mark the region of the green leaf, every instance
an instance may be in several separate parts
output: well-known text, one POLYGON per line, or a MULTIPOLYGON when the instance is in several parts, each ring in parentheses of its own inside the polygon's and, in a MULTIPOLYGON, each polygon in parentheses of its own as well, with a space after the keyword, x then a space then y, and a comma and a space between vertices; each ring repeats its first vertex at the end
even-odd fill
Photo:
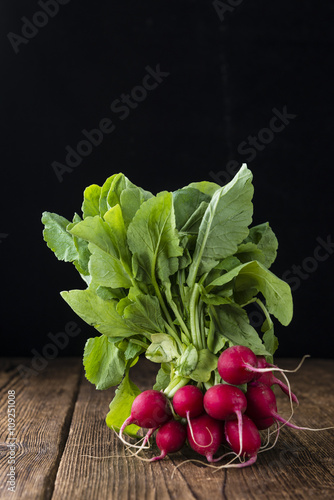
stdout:
POLYGON ((123 315, 127 323, 131 326, 131 325, 138 330, 149 332, 161 332, 165 329, 158 298, 150 295, 138 294, 132 304, 128 305, 124 308, 123 315))
POLYGON ((179 230, 188 222, 189 218, 193 216, 194 212, 198 209, 202 202, 210 202, 211 197, 207 195, 196 189, 190 187, 186 187, 173 192, 173 201, 175 214, 176 226, 179 230))
POLYGON ((210 306, 210 314, 215 324, 217 334, 227 338, 235 344, 249 347, 256 355, 267 355, 269 354, 256 331, 249 323, 249 319, 245 310, 236 304, 228 304, 230 305, 210 306))
POLYGON ((191 379, 197 382, 208 382, 211 376, 211 372, 217 368, 217 364, 218 358, 207 349, 202 350, 198 351, 198 360, 197 364, 195 368, 190 375, 191 379))
POLYGON ((219 184, 207 181, 202 181, 198 182, 194 182, 189 184, 188 187, 190 187, 198 190, 205 194, 206 194, 212 198, 212 197, 217 190, 221 188, 219 184))
POLYGON ((110 228, 110 232, 109 232, 114 248, 117 249, 117 254, 128 274, 131 274, 131 261, 132 257, 127 243, 127 236, 126 231, 125 224, 122 211, 120 205, 116 205, 105 213, 104 218, 110 228))
POLYGON ((189 239, 188 235, 182 236, 180 234, 180 245, 181 245, 183 249, 183 253, 179 258, 179 271, 188 267, 192 261, 191 255, 188 248, 187 247, 189 239))
POLYGON ((293 306, 290 286, 275 275, 263 265, 255 260, 238 266, 215 280, 205 288, 210 291, 214 286, 222 286, 232 282, 234 298, 236 302, 241 304, 245 303, 258 292, 262 293, 266 300, 266 306, 269 312, 275 316, 283 325, 289 324, 292 318, 293 312, 293 306))
POLYGON ((208 205, 208 203, 203 201, 198 207, 189 217, 185 222, 180 231, 182 234, 184 233, 192 235, 197 235, 199 230, 200 225, 202 221, 204 215, 207 209, 208 205))
POLYGON ((232 282, 232 281, 247 264, 248 263, 244 264, 241 264, 235 267, 234 267, 229 271, 221 275, 215 279, 206 286, 206 290, 210 291, 215 287, 220 287, 232 282))
POLYGON ((90 256, 90 252, 88 248, 88 242, 77 237, 73 236, 73 240, 76 248, 77 249, 78 257, 74 262, 74 264, 80 274, 82 274, 86 276, 89 276, 89 272, 88 267, 90 256))
POLYGON ((117 204, 120 204, 121 195, 124 190, 129 187, 131 188, 135 188, 135 186, 123 173, 117 173, 113 178, 108 192, 107 199, 107 204, 110 209, 117 204))
MULTIPOLYGON (((94 291, 101 299, 106 300, 117 299, 118 301, 122 299, 124 297, 124 293, 122 288, 114 289, 109 287, 97 286, 96 284, 96 289, 95 287, 94 291)), ((90 284, 95 286, 95 282, 90 284)), ((93 287, 92 289, 90 285, 90 289, 93 290, 93 287)))
POLYGON ((236 344, 234 344, 234 343, 216 331, 211 346, 210 344, 210 349, 215 355, 219 352, 224 348, 230 347, 236 344))
POLYGON ((58 259, 68 262, 72 262, 78 258, 78 252, 72 237, 67 231, 66 228, 69 223, 67 219, 54 213, 44 212, 42 216, 42 222, 45 227, 43 231, 43 236, 48 246, 55 254, 58 259))
POLYGON ((97 329, 99 332, 111 337, 130 337, 136 335, 138 332, 133 327, 129 326, 121 316, 116 311, 117 300, 104 300, 87 288, 86 290, 74 290, 61 292, 62 297, 70 306, 74 311, 79 316, 87 323, 97 329))
POLYGON ((101 390, 107 389, 120 383, 123 377, 125 368, 125 361, 123 353, 104 335, 103 336, 88 339, 85 345, 83 363, 85 368, 86 378, 92 383, 96 385, 96 389, 101 390))
POLYGON ((240 265, 241 261, 240 263, 239 259, 234 256, 229 256, 221 261, 216 267, 215 269, 218 269, 227 271, 227 272, 235 268, 240 265))
POLYGON ((180 376, 185 377, 189 376, 195 369, 198 362, 198 353, 196 348, 191 344, 185 349, 182 355, 178 358, 175 364, 175 373, 180 376))
POLYGON ((290 286, 284 281, 279 278, 256 260, 247 264, 243 265, 235 279, 234 286, 234 297, 237 302, 243 302, 243 293, 249 289, 252 288, 262 293, 266 300, 266 306, 270 314, 272 314, 285 326, 289 324, 292 318, 293 312, 293 306, 290 286))
POLYGON ((249 169, 244 164, 230 183, 216 191, 213 196, 205 213, 200 226, 195 250, 192 263, 189 269, 188 285, 192 287, 195 282, 197 274, 202 275, 208 272, 217 265, 219 261, 235 253, 239 244, 245 239, 249 232, 248 227, 252 219, 252 204, 251 200, 253 195, 252 175, 249 169))
POLYGON ((273 360, 273 356, 277 349, 279 344, 277 338, 274 334, 274 328, 273 326, 265 332, 262 339, 267 351, 271 354, 270 361, 271 363, 273 360))
POLYGON ((269 268, 276 258, 278 245, 277 239, 268 222, 250 228, 249 235, 238 248, 236 256, 237 255, 241 262, 247 262, 253 260, 257 260, 269 268))
POLYGON ((246 263, 250 261, 256 260, 264 264, 266 262, 266 258, 262 251, 260 250, 256 244, 251 242, 246 242, 248 243, 243 243, 239 245, 237 251, 235 255, 238 259, 240 263, 246 263))
POLYGON ((223 295, 217 294, 205 294, 205 293, 201 295, 201 298, 203 302, 209 305, 217 305, 228 304, 232 302, 232 299, 223 295))
POLYGON ((152 334, 151 337, 152 342, 146 351, 145 356, 151 361, 157 363, 166 363, 171 361, 178 357, 179 355, 177 348, 176 343, 173 338, 169 335, 161 333, 156 334, 152 334))
POLYGON ((105 252, 118 258, 118 252, 113 240, 113 236, 109 224, 103 220, 100 216, 88 217, 82 221, 76 224, 69 224, 67 228, 70 234, 83 239, 95 245, 105 252))
POLYGON ((128 230, 128 242, 130 249, 134 255, 133 266, 133 270, 136 278, 141 281, 154 284, 156 275, 163 282, 168 280, 170 275, 174 274, 178 268, 178 258, 182 253, 182 249, 179 245, 179 240, 175 226, 175 220, 172 201, 172 194, 167 192, 163 192, 143 203, 130 224, 128 230))
POLYGON ((225 274, 225 272, 231 271, 233 269, 237 267, 241 264, 240 260, 234 256, 230 256, 220 261, 218 265, 210 271, 204 283, 206 287, 210 290, 210 283, 219 278, 225 274))
POLYGON ((153 197, 153 194, 138 187, 128 187, 123 190, 120 196, 120 204, 122 209, 124 221, 127 228, 138 210, 143 202, 153 197))
POLYGON ((170 372, 166 372, 163 368, 160 368, 156 377, 156 382, 153 387, 154 390, 158 390, 159 391, 163 390, 169 385, 170 381, 170 372))
POLYGON ((82 206, 83 218, 90 216, 95 217, 93 216, 100 215, 99 202, 101 194, 101 187, 95 184, 93 184, 85 189, 84 194, 84 198, 82 206))
POLYGON ((91 253, 89 264, 89 271, 92 278, 98 285, 113 288, 130 288, 132 285, 131 277, 127 273, 124 268, 121 261, 110 254, 105 252, 95 245, 89 242, 89 250, 91 253))
POLYGON ((144 348, 140 345, 133 343, 130 341, 129 340, 128 345, 124 353, 125 359, 127 360, 131 360, 138 356, 143 352, 144 352, 144 348))
POLYGON ((99 210, 100 216, 104 216, 104 215, 111 207, 107 202, 109 191, 113 182, 117 176, 121 175, 119 174, 115 174, 108 178, 107 178, 101 188, 101 192, 99 202, 99 210))
MULTIPOLYGON (((141 392, 139 388, 131 381, 127 371, 124 378, 124 379, 116 390, 115 396, 111 402, 109 408, 109 412, 106 418, 106 422, 109 428, 113 429, 118 433, 123 423, 131 414, 131 408, 134 400, 141 392)), ((136 437, 137 433, 140 428, 133 424, 126 427, 125 433, 132 437, 136 437)))

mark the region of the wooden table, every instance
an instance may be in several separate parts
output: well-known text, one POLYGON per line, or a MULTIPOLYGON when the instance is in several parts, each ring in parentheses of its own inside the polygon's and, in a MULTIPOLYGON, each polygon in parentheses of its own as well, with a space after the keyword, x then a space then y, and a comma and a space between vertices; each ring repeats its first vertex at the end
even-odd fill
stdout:
MULTIPOLYGON (((150 463, 128 456, 123 445, 104 422, 109 403, 113 396, 113 390, 99 391, 84 378, 81 360, 76 358, 54 359, 35 376, 23 379, 16 367, 23 363, 30 367, 30 359, 2 359, 0 375, 1 401, 0 430, 0 498, 28 500, 105 499, 181 499, 271 500, 316 498, 322 499, 334 499, 334 430, 315 432, 283 428, 276 448, 259 455, 257 463, 250 468, 215 471, 197 463, 189 462, 179 467, 171 479, 176 464, 181 464, 185 459, 197 457, 191 450, 186 449, 160 462, 150 463), (15 390, 16 419, 12 437, 16 437, 16 446, 9 449, 8 418, 8 391, 15 390), (10 469, 10 449, 15 455, 15 492, 8 491, 6 483, 10 469)), ((293 420, 296 424, 315 428, 334 425, 334 360, 306 360, 300 371, 290 376, 292 387, 299 397, 300 407, 296 412, 293 420)), ((157 367, 143 358, 132 370, 132 378, 142 390, 152 387, 157 367)), ((289 416, 289 405, 286 397, 277 390, 280 414, 289 416)), ((280 360, 281 367, 295 367, 298 360, 280 360)))

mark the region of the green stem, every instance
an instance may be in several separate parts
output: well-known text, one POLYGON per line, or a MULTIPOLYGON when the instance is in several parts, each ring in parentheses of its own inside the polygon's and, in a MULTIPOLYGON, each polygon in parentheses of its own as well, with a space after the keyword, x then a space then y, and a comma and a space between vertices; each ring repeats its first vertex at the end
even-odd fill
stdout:
POLYGON ((152 283, 154 287, 157 296, 162 309, 169 324, 172 329, 176 332, 172 319, 166 306, 164 301, 160 290, 154 274, 152 276, 152 283))
POLYGON ((205 331, 205 326, 203 310, 204 310, 204 304, 202 300, 200 298, 199 305, 199 314, 200 330, 202 342, 202 349, 207 348, 207 345, 205 331))
POLYGON ((181 299, 183 306, 186 303, 184 291, 184 284, 183 286, 184 280, 184 270, 178 270, 178 283, 180 294, 181 299))
POLYGON ((178 347, 179 347, 180 353, 181 355, 183 352, 182 342, 177 334, 165 320, 163 320, 165 325, 165 327, 169 333, 177 343, 178 347))
POLYGON ((271 318, 267 309, 263 303, 260 299, 256 298, 255 301, 260 307, 264 313, 266 318, 268 322, 269 327, 270 327, 274 324, 273 323, 271 319, 271 318))
POLYGON ((203 286, 204 281, 205 281, 209 273, 207 273, 203 274, 203 275, 199 281, 199 284, 203 286))
POLYGON ((251 299, 247 302, 244 304, 243 304, 239 306, 243 308, 250 304, 256 302, 257 298, 253 298, 251 299))
POLYGON ((212 317, 210 317, 210 321, 209 330, 207 338, 207 345, 210 351, 213 352, 214 352, 214 348, 215 332, 215 326, 214 321, 212 317))
POLYGON ((252 303, 257 303, 260 307, 265 315, 266 318, 270 328, 273 324, 273 323, 269 313, 267 309, 263 303, 259 298, 255 297, 251 299, 246 303, 244 304, 240 307, 244 307, 252 303))
POLYGON ((194 346, 198 349, 202 349, 201 348, 202 341, 199 326, 199 320, 197 307, 197 303, 199 298, 200 286, 195 282, 191 296, 190 303, 190 318, 191 334, 194 346))
POLYGON ((189 339, 191 339, 191 335, 179 311, 177 306, 172 297, 170 284, 169 284, 165 286, 166 297, 169 305, 173 311, 184 333, 188 338, 189 339))
POLYGON ((165 389, 164 392, 168 398, 171 398, 176 393, 178 389, 184 386, 189 382, 189 378, 182 377, 180 376, 176 376, 165 389))
POLYGON ((145 351, 148 347, 148 345, 141 341, 135 339, 131 339, 128 341, 134 344, 136 344, 144 348, 145 348, 145 351))
POLYGON ((214 384, 209 381, 210 382, 205 382, 204 385, 205 389, 207 390, 211 388, 214 384))

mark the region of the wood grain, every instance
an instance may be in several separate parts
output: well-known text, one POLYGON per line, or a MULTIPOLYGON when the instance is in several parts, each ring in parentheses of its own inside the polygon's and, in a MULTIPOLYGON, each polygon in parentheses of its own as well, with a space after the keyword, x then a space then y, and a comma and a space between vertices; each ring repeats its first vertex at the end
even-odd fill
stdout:
MULTIPOLYGON (((229 500, 310 499, 316 496, 322 499, 334 499, 334 430, 316 432, 283 428, 276 448, 259 454, 256 465, 243 469, 216 470, 206 467, 204 463, 191 462, 183 463, 189 459, 199 459, 198 455, 187 448, 160 462, 149 463, 130 456, 115 434, 105 425, 105 418, 114 390, 98 391, 82 377, 78 386, 81 360, 59 360, 60 377, 55 365, 36 378, 34 386, 23 388, 19 378, 11 375, 11 370, 0 373, 1 398, 6 398, 8 388, 15 388, 21 396, 18 414, 18 422, 20 441, 20 473, 17 479, 21 494, 12 498, 109 500, 160 499, 204 500, 208 498, 229 500)), ((296 373, 289 375, 292 387, 301 402, 292 419, 296 425, 311 427, 321 427, 334 425, 334 360, 306 360, 304 366, 296 373)), ((143 358, 132 370, 132 378, 142 390, 152 387, 157 367, 143 358)), ((285 417, 289 417, 289 401, 277 388, 278 411, 285 417)), ((280 366, 293 368, 297 365, 297 360, 279 360, 280 366)), ((5 476, 5 463, 1 460, 1 481, 5 476)), ((2 440, 6 435, 3 425, 4 416, 2 412, 1 420, 2 440)), ((157 450, 153 447, 152 451, 147 452, 148 458, 157 450)))
POLYGON ((0 385, 0 402, 1 406, 0 427, 0 498, 35 500, 51 498, 55 477, 69 430, 72 414, 81 376, 81 361, 75 358, 66 360, 58 359, 50 361, 45 369, 29 379, 22 378, 16 367, 22 363, 28 364, 26 360, 1 360, 0 385), (9 470, 7 445, 8 439, 7 410, 8 390, 14 389, 16 393, 16 422, 15 435, 17 439, 16 444, 16 493, 8 491, 6 483, 9 470))

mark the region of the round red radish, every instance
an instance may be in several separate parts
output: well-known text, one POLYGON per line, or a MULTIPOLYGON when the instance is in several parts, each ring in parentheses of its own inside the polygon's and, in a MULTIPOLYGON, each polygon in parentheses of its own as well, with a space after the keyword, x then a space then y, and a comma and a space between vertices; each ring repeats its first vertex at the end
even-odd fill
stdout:
MULTIPOLYGON (((259 369, 263 368, 267 368, 270 366, 267 362, 264 356, 257 356, 257 368, 259 369)), ((254 375, 253 380, 258 380, 262 375, 262 373, 258 372, 254 372, 254 375)))
MULTIPOLYGON (((252 459, 250 462, 241 465, 249 465, 256 460, 257 453, 261 445, 261 440, 259 432, 255 424, 246 414, 242 416, 243 421, 241 457, 246 457, 252 459)), ((238 424, 235 420, 225 421, 225 436, 227 441, 235 453, 239 455, 240 449, 240 438, 238 424)))
POLYGON ((284 423, 288 426, 297 429, 301 428, 289 422, 277 413, 277 407, 275 395, 271 388, 258 381, 248 385, 246 396, 247 404, 246 414, 255 421, 260 421, 266 419, 272 418, 284 423))
POLYGON ((171 420, 160 427, 157 432, 156 437, 156 443, 161 452, 161 456, 153 457, 150 461, 154 461, 162 459, 169 453, 177 452, 182 448, 186 441, 187 433, 185 426, 180 422, 175 420, 171 420))
POLYGON ((206 414, 204 414, 191 420, 191 427, 187 425, 187 436, 189 444, 193 450, 200 454, 205 456, 209 462, 213 462, 213 455, 216 453, 220 446, 224 441, 224 431, 222 422, 214 419, 206 414))
POLYGON ((204 396, 204 409, 210 416, 218 420, 229 420, 236 419, 239 412, 244 413, 247 406, 247 401, 243 392, 237 387, 225 384, 217 384, 208 389, 204 396))
POLYGON ((196 386, 190 385, 186 385, 177 390, 173 398, 173 406, 176 413, 180 416, 184 418, 194 418, 204 413, 203 400, 203 394, 201 390, 196 386))
POLYGON ((157 428, 172 418, 172 414, 168 398, 163 393, 156 390, 148 390, 141 393, 134 399, 131 410, 131 415, 126 419, 121 428, 120 435, 124 431, 125 427, 131 424, 135 424, 143 428, 157 428))
POLYGON ((222 352, 218 360, 218 372, 222 379, 226 382, 233 385, 240 385, 249 382, 254 379, 254 373, 251 368, 257 368, 257 358, 253 351, 247 347, 243 346, 232 346, 222 352))
MULTIPOLYGON (((260 382, 270 387, 274 385, 278 385, 283 392, 287 395, 289 396, 289 387, 276 377, 274 375, 271 371, 267 371, 269 372, 265 372, 262 374, 257 374, 260 376, 255 379, 256 382, 260 382)), ((296 396, 293 392, 290 391, 292 401, 293 401, 298 404, 299 404, 298 400, 296 396)))
POLYGON ((258 381, 248 385, 246 394, 247 404, 246 414, 252 419, 256 421, 269 418, 273 417, 273 413, 277 413, 277 407, 275 394, 273 392, 268 386, 258 381))
POLYGON ((274 418, 270 417, 271 418, 267 418, 255 420, 253 418, 253 421, 258 429, 259 430, 263 430, 267 429, 273 425, 275 421, 274 418))

